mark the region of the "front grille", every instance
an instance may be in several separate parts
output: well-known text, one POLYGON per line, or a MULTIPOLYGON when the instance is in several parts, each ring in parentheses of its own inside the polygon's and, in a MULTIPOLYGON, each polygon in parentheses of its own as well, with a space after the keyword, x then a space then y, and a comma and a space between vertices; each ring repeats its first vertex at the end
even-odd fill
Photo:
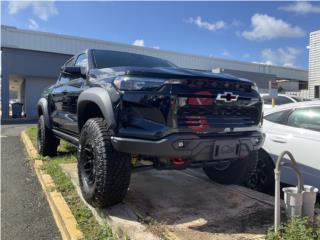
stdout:
POLYGON ((247 84, 229 81, 210 79, 187 79, 185 85, 189 87, 190 88, 212 89, 228 91, 233 91, 250 92, 251 90, 251 85, 247 84))
POLYGON ((259 122, 259 110, 255 107, 224 106, 213 105, 209 106, 198 106, 186 105, 178 109, 177 116, 177 124, 179 128, 191 128, 195 130, 203 130, 207 128, 218 128, 243 127, 255 125, 259 122))

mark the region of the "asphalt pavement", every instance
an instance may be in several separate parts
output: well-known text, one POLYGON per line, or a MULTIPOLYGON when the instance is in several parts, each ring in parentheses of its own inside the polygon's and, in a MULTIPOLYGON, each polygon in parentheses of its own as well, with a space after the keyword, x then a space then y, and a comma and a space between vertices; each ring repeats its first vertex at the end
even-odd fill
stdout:
POLYGON ((51 239, 49 240, 61 239, 61 236, 53 218, 50 208, 29 160, 27 159, 25 150, 20 138, 20 132, 30 125, 24 124, 22 125, 1 125, 1 142, 1 239, 15 240, 26 239, 51 239))

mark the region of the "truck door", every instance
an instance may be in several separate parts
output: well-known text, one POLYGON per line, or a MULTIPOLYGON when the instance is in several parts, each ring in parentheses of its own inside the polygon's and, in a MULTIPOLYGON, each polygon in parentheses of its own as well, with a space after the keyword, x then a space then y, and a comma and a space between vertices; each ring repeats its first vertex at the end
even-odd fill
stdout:
MULTIPOLYGON (((62 104, 63 114, 62 113, 63 121, 63 129, 74 134, 78 134, 77 113, 77 105, 78 97, 85 87, 86 83, 85 85, 86 79, 83 77, 76 77, 78 78, 73 78, 71 79, 65 84, 64 93, 62 104)), ((88 61, 87 54, 83 53, 77 56, 74 66, 81 67, 87 69, 88 67, 88 61)))

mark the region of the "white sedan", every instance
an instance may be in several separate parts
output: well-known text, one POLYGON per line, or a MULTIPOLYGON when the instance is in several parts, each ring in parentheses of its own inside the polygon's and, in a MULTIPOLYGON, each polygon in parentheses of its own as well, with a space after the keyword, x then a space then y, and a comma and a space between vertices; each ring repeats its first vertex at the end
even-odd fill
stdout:
MULTIPOLYGON (((275 99, 275 106, 279 106, 285 104, 300 102, 307 101, 311 101, 308 99, 296 96, 283 94, 278 94, 277 98, 276 96, 275 99)), ((272 98, 269 94, 263 93, 264 94, 260 94, 264 102, 264 108, 267 109, 272 108, 272 98)))
MULTIPOLYGON (((296 160, 303 177, 304 183, 310 185, 320 188, 320 101, 305 102, 286 104, 273 109, 269 109, 265 111, 263 126, 262 128, 266 136, 265 142, 262 149, 259 152, 259 159, 256 170, 251 175, 247 184, 251 187, 264 192, 269 192, 273 191, 274 181, 274 175, 273 173, 274 165, 278 157, 283 151, 287 150, 291 152, 296 160)), ((281 167, 281 182, 291 185, 297 185, 297 178, 293 170, 287 164, 281 167)))

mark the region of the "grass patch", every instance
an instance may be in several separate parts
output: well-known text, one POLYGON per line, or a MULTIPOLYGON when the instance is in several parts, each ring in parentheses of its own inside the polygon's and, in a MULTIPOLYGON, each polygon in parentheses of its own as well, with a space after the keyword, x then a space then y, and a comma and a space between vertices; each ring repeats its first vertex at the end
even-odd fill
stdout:
POLYGON ((37 143, 37 127, 31 127, 26 129, 26 133, 31 140, 34 146, 36 147, 37 143))
MULTIPOLYGON (((112 232, 110 226, 106 225, 100 225, 96 220, 91 211, 82 201, 78 195, 75 188, 70 179, 63 171, 59 165, 65 163, 74 163, 77 161, 76 156, 77 149, 73 146, 62 140, 58 149, 58 156, 53 158, 47 157, 38 157, 43 160, 43 169, 46 173, 50 175, 55 183, 57 189, 63 196, 75 217, 80 229, 84 235, 86 240, 115 240, 120 239, 118 235, 112 232)), ((26 133, 30 138, 34 146, 36 146, 37 127, 31 127, 26 130, 26 133)))
POLYGON ((265 239, 268 240, 320 240, 320 219, 318 216, 314 222, 310 222, 309 218, 294 218, 289 220, 288 223, 281 225, 278 232, 276 233, 275 234, 273 229, 270 229, 267 234, 265 239))

